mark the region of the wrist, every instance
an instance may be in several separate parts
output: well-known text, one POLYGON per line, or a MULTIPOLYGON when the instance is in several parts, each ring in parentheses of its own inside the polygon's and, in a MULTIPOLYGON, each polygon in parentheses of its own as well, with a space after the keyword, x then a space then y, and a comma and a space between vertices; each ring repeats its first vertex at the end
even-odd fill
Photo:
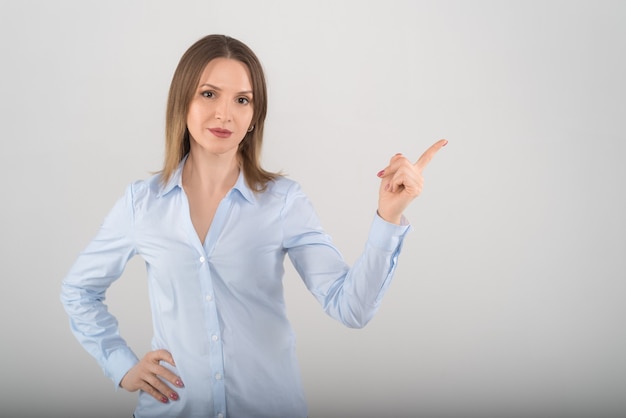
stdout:
POLYGON ((401 223, 402 218, 402 214, 389 214, 384 212, 379 209, 377 211, 378 216, 385 221, 396 225, 400 225, 401 223))

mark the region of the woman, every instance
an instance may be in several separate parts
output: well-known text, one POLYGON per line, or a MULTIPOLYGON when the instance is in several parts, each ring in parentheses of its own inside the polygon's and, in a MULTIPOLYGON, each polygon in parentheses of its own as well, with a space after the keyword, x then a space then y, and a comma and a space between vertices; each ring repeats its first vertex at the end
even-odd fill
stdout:
POLYGON ((446 141, 438 141, 414 165, 398 153, 378 175, 381 179, 379 204, 364 252, 350 269, 321 227, 310 203, 296 182, 262 169, 259 158, 267 105, 265 78, 258 58, 244 43, 223 35, 210 35, 193 44, 182 57, 171 82, 166 115, 166 156, 163 171, 149 179, 131 184, 106 218, 97 235, 79 257, 63 282, 62 297, 74 334, 116 384, 129 391, 140 391, 135 417, 307 417, 307 411, 295 353, 294 335, 286 317, 282 283, 284 254, 288 255, 304 282, 328 314, 350 327, 362 327, 373 317, 390 282, 405 233, 409 228, 401 213, 422 189, 421 171, 446 141), (107 288, 122 274, 126 262, 137 253, 146 260, 154 333, 151 351, 139 360, 119 334, 116 320, 102 303, 107 288))

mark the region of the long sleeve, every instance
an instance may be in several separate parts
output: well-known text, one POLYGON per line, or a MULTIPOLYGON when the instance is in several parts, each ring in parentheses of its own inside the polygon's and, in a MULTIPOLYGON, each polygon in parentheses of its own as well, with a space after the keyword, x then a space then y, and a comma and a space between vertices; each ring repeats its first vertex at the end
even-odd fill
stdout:
POLYGON ((62 283, 61 300, 70 319, 71 330, 82 345, 97 361, 107 375, 117 386, 125 374, 139 360, 120 336, 116 318, 108 310, 104 303, 106 290, 122 274, 127 262, 136 252, 133 243, 133 207, 132 186, 128 186, 124 196, 115 205, 105 219, 95 237, 77 259, 62 283))
POLYGON ((388 223, 376 215, 372 223, 364 251, 351 268, 347 265, 327 234, 323 231, 311 203, 296 183, 287 194, 283 212, 284 238, 283 244, 294 266, 310 291, 323 307, 326 313, 349 327, 360 328, 366 325, 372 318, 378 309, 395 271, 403 240, 410 227, 409 225, 396 225, 388 223))

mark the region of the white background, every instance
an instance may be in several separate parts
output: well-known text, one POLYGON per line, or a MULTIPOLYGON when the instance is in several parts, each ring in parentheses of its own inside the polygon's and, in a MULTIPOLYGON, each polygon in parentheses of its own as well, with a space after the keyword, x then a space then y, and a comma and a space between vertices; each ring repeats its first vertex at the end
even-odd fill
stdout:
MULTIPOLYGON (((407 239, 394 282, 373 322, 361 331, 346 329, 326 316, 290 268, 285 278, 290 316, 298 337, 298 351, 312 417, 614 417, 626 415, 626 209, 625 190, 626 3, 618 1, 119 1, 0 1, 0 144, 2 248, 0 307, 2 318, 0 417, 131 417, 136 395, 117 390, 72 336, 59 299, 60 281, 128 183, 161 168, 165 101, 172 73, 182 53, 199 38, 210 33, 225 33, 244 41, 256 51, 266 68, 270 95, 264 162, 267 169, 282 170, 301 183, 314 203, 325 227, 350 263, 359 255, 376 205, 377 173, 397 151, 415 159, 435 140, 446 137, 450 142, 427 167, 425 191, 406 213, 415 228, 407 239)), ((120 320, 122 333, 140 356, 148 349, 151 334, 144 268, 138 257, 109 292, 108 305, 120 320)))

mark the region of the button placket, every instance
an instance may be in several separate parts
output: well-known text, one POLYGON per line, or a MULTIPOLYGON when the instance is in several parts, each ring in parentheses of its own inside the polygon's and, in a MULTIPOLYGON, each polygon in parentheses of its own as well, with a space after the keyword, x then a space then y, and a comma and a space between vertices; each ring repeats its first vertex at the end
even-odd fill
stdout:
POLYGON ((204 311, 206 316, 206 332, 210 342, 209 346, 210 372, 214 378, 212 387, 214 406, 213 412, 217 418, 224 418, 226 409, 226 398, 224 368, 224 355, 220 325, 218 320, 217 307, 218 299, 214 289, 210 258, 219 237, 229 215, 232 205, 232 201, 228 195, 218 206, 210 229, 203 246, 203 252, 200 258, 200 278, 205 301, 204 311))
POLYGON ((218 321, 217 308, 209 258, 206 254, 201 256, 197 259, 200 263, 199 270, 205 302, 205 313, 207 320, 206 332, 211 343, 209 346, 210 366, 214 382, 213 387, 213 396, 216 415, 220 410, 224 412, 225 406, 225 389, 223 355, 223 348, 221 342, 221 334, 218 321))

